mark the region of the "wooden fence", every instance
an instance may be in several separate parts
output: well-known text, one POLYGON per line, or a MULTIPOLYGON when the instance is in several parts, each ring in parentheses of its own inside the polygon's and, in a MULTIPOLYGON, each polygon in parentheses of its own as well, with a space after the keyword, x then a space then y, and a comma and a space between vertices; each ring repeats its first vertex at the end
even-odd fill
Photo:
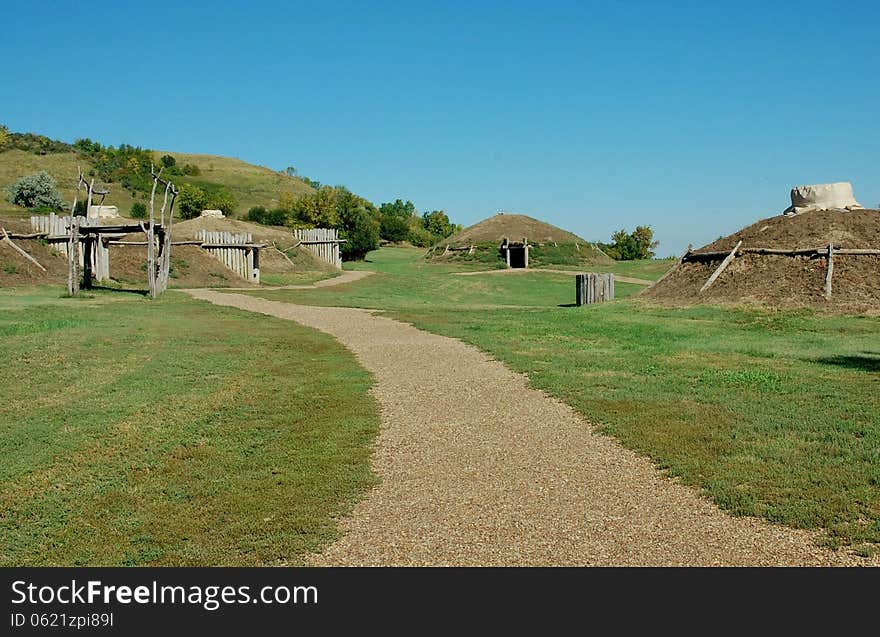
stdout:
POLYGON ((256 283, 260 282, 259 257, 259 249, 263 245, 253 243, 252 233, 234 233, 217 231, 199 230, 196 237, 202 242, 201 247, 214 256, 228 268, 246 280, 256 283))
POLYGON ((338 238, 338 233, 337 229, 316 228, 311 229, 297 229, 293 230, 295 238, 299 240, 301 244, 321 260, 334 266, 341 269, 342 263, 340 248, 340 244, 346 241, 338 238))
POLYGON ((594 273, 576 274, 576 306, 613 300, 615 295, 614 280, 614 275, 610 273, 600 274, 594 273))
MULTIPOLYGON (((43 235, 53 248, 65 256, 69 253, 70 230, 71 216, 60 216, 53 213, 46 215, 31 216, 30 220, 33 231, 43 235)), ((92 272, 97 282, 109 280, 110 276, 109 259, 109 245, 110 237, 101 237, 96 240, 91 259, 92 272)), ((100 225, 98 219, 89 219, 85 217, 77 217, 80 227, 96 226, 100 225)), ((80 268, 84 268, 83 257, 84 250, 80 250, 78 255, 80 268)))

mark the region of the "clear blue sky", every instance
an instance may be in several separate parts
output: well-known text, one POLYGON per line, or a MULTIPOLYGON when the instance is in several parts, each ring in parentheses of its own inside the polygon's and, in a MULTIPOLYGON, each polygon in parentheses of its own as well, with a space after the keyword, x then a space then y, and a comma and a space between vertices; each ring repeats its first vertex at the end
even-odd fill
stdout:
POLYGON ((649 223, 661 242, 660 256, 680 252, 689 242, 700 245, 786 207, 791 185, 850 180, 861 203, 874 207, 880 200, 880 6, 878 2, 756 2, 290 2, 50 2, 6 4, 1 45, 0 121, 14 130, 39 132, 67 141, 86 136, 110 145, 125 142, 152 148, 229 155, 279 170, 291 165, 320 182, 344 185, 375 202, 410 198, 420 210, 443 209, 465 226, 501 210, 529 213, 591 239, 605 240, 617 228, 649 223))

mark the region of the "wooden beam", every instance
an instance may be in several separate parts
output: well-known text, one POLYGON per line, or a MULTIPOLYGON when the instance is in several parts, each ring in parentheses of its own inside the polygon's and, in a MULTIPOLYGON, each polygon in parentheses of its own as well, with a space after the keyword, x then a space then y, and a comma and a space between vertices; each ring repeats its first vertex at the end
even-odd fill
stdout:
POLYGON ((832 293, 832 286, 833 264, 834 251, 833 244, 829 243, 828 247, 827 266, 825 281, 825 299, 830 301, 832 293))
POLYGON ((46 268, 45 268, 33 257, 21 248, 14 243, 9 236, 5 228, 1 228, 3 233, 3 240, 19 253, 34 264, 43 271, 46 272, 46 268))
POLYGON ((743 243, 741 239, 720 265, 709 278, 702 287, 699 292, 701 293, 708 289, 717 279, 720 275, 734 259, 737 252, 743 243))

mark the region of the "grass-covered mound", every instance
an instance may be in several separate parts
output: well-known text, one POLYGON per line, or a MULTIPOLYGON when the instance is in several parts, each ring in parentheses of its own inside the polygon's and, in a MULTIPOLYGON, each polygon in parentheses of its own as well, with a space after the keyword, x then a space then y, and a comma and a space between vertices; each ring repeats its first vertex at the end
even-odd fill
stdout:
POLYGON ((576 268, 588 265, 610 265, 613 261, 591 243, 569 232, 547 223, 525 215, 499 213, 443 240, 431 248, 425 256, 429 262, 447 262, 477 265, 488 268, 501 268, 507 266, 499 247, 505 238, 512 242, 522 242, 525 238, 531 247, 529 257, 529 267, 560 267, 564 266, 576 268))

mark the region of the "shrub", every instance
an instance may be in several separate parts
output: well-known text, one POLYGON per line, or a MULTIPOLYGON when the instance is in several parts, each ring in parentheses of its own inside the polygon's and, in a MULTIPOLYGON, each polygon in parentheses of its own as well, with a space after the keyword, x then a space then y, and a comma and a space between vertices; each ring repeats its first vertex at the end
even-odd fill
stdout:
POLYGON ((434 245, 438 239, 420 224, 412 226, 409 232, 408 239, 410 243, 417 247, 422 247, 426 248, 434 245))
POLYGON ((280 226, 284 226, 288 218, 287 211, 281 208, 276 208, 268 210, 263 206, 254 206, 247 213, 247 220, 265 225, 280 226))
POLYGON ((223 211, 225 216, 230 217, 234 215, 237 203, 232 193, 224 188, 220 188, 206 194, 206 209, 214 209, 223 211))
POLYGON ((410 230, 409 219, 392 214, 382 214, 380 218, 380 237, 385 240, 395 242, 404 240, 408 237, 410 230))
POLYGON ((176 166, 176 159, 171 155, 165 154, 160 159, 161 164, 166 168, 170 168, 171 167, 176 166))
POLYGON ((377 248, 379 244, 379 231, 378 212, 373 204, 342 187, 336 187, 337 212, 339 220, 340 237, 348 242, 341 244, 341 253, 344 260, 362 260, 368 252, 377 248))
POLYGON ((191 219, 200 215, 201 211, 207 208, 207 195, 200 187, 189 184, 182 184, 179 189, 179 194, 177 198, 177 203, 179 208, 180 214, 183 219, 191 219))
POLYGON ((65 206, 58 189, 55 180, 45 171, 40 171, 34 174, 22 177, 8 188, 8 198, 11 203, 27 208, 45 208, 53 210, 59 210, 65 206))
POLYGON ((196 176, 200 175, 200 170, 198 166, 193 164, 187 164, 189 163, 183 165, 182 172, 185 175, 196 176))
POLYGON ((147 214, 147 209, 145 204, 141 202, 133 202, 130 213, 131 218, 139 219, 146 218, 147 214))

